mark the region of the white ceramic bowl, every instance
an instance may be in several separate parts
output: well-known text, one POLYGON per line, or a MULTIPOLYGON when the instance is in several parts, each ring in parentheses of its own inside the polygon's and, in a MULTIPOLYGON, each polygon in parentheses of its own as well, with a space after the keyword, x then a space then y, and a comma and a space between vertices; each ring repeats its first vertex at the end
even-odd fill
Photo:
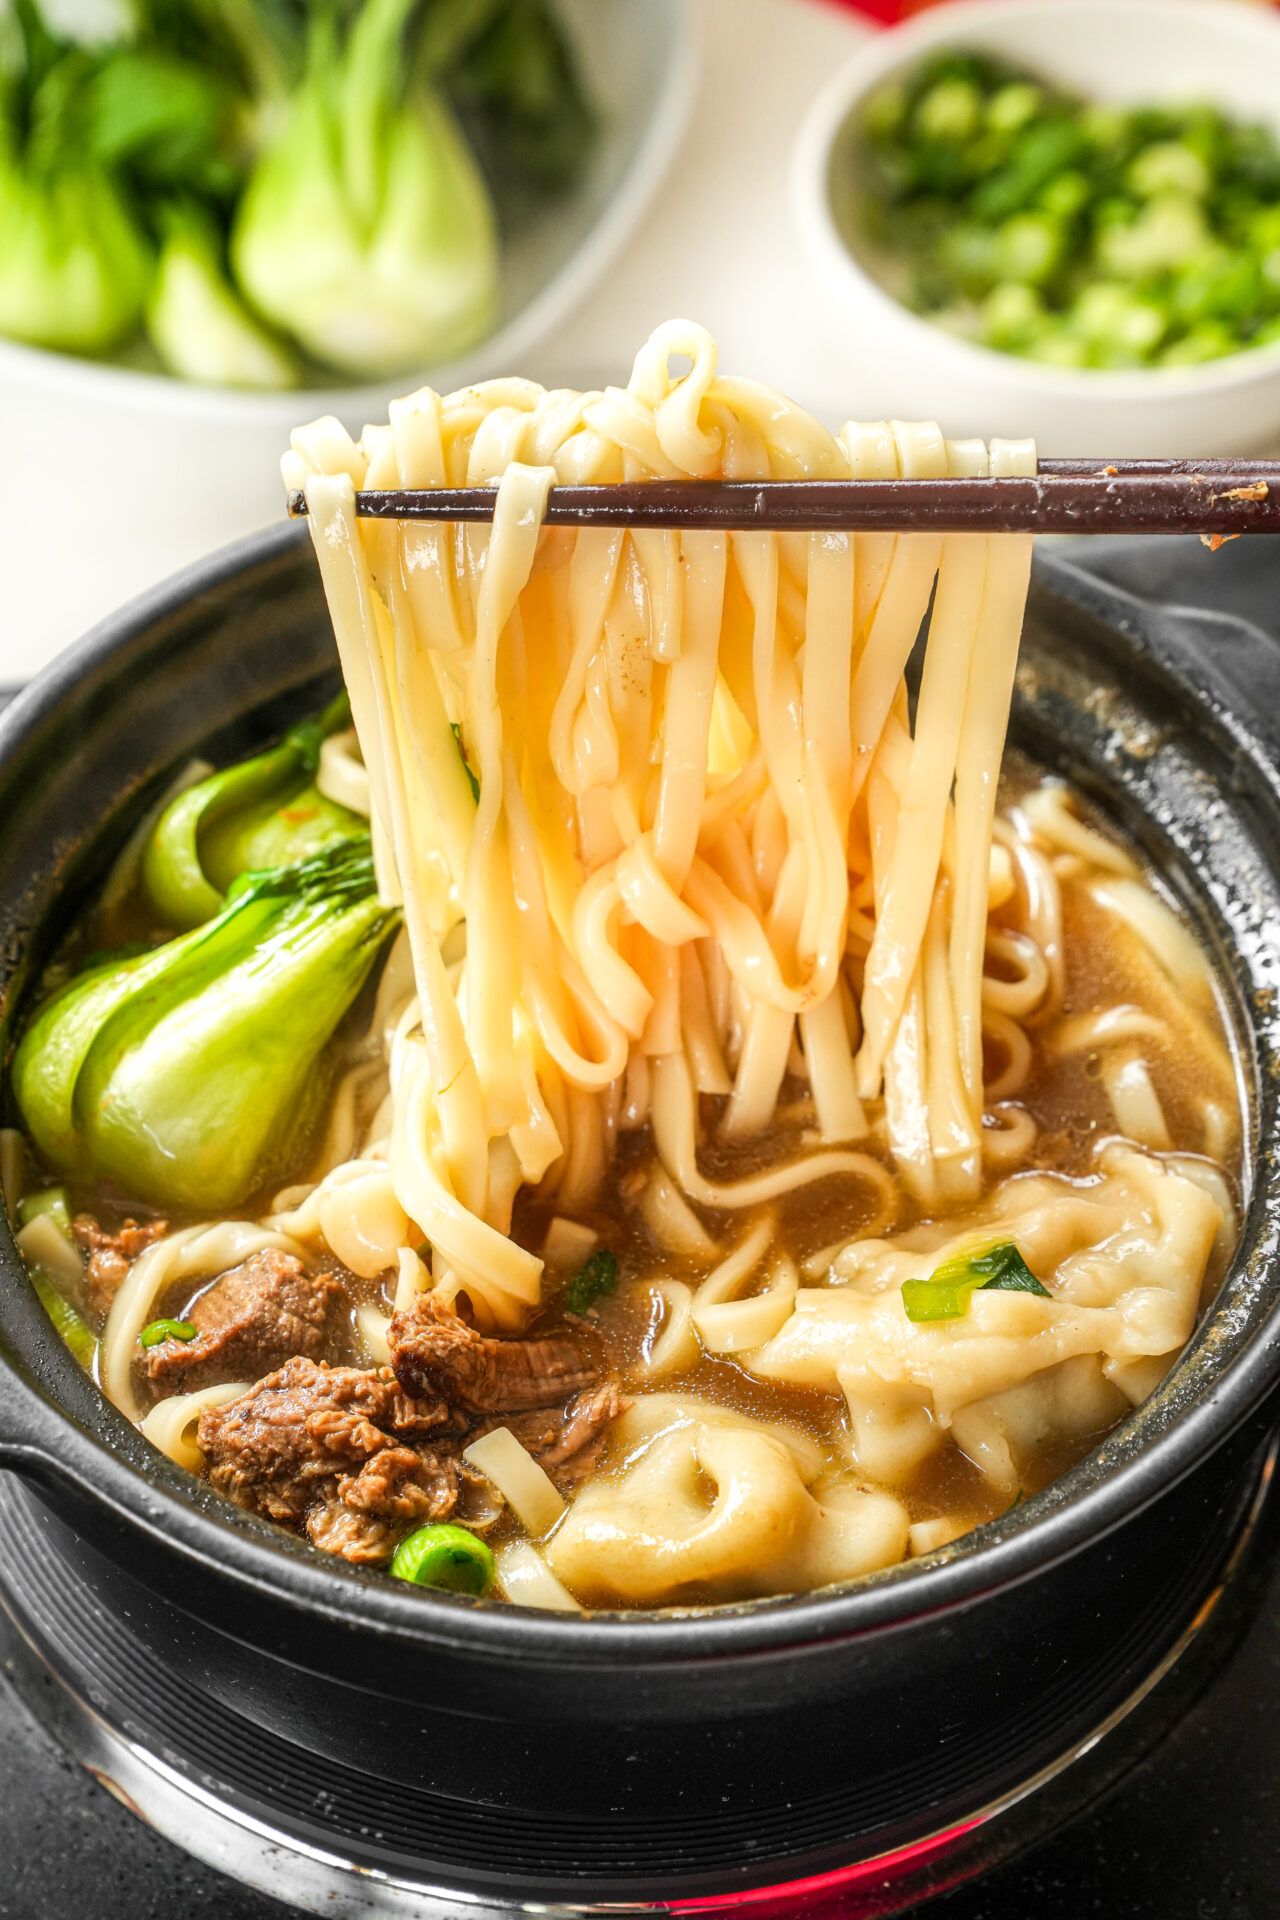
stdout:
POLYGON ((1280 342, 1194 368, 1111 371, 1053 369, 968 342, 905 309, 853 258, 834 221, 829 186, 833 146, 850 116, 884 79, 943 45, 986 50, 1100 100, 1121 103, 1199 99, 1280 130, 1280 21, 1268 9, 1231 0, 956 0, 877 37, 836 73, 815 101, 797 139, 791 187, 795 212, 809 260, 859 345, 858 403, 865 416, 934 417, 954 434, 1034 434, 1042 452, 1054 455, 1207 456, 1245 453, 1280 444, 1280 342))
POLYGON ((4 616, 0 624, 0 683, 24 679, 107 612, 200 556, 277 518, 284 509, 278 464, 293 425, 332 412, 354 431, 385 415, 389 399, 425 381, 446 390, 512 370, 538 377, 540 349, 621 249, 664 176, 689 116, 697 75, 697 35, 691 0, 559 0, 592 93, 602 109, 601 143, 580 186, 529 222, 503 251, 503 312, 497 331, 461 361, 411 372, 384 385, 260 394, 214 389, 0 341, 0 418, 4 462, 0 488, 0 574, 5 580, 4 616))

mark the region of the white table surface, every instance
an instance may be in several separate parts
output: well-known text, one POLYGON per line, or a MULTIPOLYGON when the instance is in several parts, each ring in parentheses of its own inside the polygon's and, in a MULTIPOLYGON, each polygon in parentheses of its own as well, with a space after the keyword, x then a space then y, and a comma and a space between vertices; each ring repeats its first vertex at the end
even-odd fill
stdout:
POLYGON ((722 368, 768 382, 835 424, 858 414, 858 352, 802 254, 788 209, 791 149, 805 110, 835 68, 875 30, 858 15, 820 0, 699 0, 703 20, 704 70, 688 133, 665 186, 621 259, 531 370, 537 378, 588 386, 625 377, 635 351, 655 326, 672 317, 689 318, 710 329, 720 343, 722 368))
MULTIPOLYGON (((820 0, 694 0, 702 16, 703 66, 690 126, 665 183, 632 240, 554 339, 514 371, 554 384, 585 386, 625 382, 635 352, 655 325, 676 316, 709 326, 721 344, 723 366, 779 386, 835 424, 858 413, 858 360, 803 260, 787 209, 791 146, 805 108, 832 69, 874 30, 857 16, 820 0)), ((42 554, 36 541, 37 514, 46 525, 49 503, 21 497, 21 458, 0 475, 9 618, 0 618, 0 685, 17 685, 131 595, 260 521, 256 507, 239 524, 210 529, 192 498, 189 523, 166 502, 165 535, 148 539, 148 502, 140 497, 127 540, 86 560, 72 533, 65 550, 66 579, 50 578, 48 540, 42 554)), ((66 471, 74 477, 76 448, 65 448, 66 471)))

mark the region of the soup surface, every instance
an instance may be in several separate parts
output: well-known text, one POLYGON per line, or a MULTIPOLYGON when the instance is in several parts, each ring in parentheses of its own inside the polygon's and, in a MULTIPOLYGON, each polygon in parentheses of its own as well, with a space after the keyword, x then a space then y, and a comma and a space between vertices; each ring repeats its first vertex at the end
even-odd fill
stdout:
MULTIPOLYGON (((592 1382, 617 1383, 603 1423, 556 1477, 572 1504, 546 1528, 527 1525, 482 1475, 464 1488, 460 1513, 542 1597, 550 1583, 541 1566, 524 1573, 519 1548, 532 1538, 584 1605, 697 1604, 801 1583, 786 1558, 770 1560, 754 1537, 688 1574, 668 1556, 700 1530, 672 1528, 682 1495, 702 1520, 724 1496, 696 1456, 697 1435, 720 1422, 783 1439, 811 1501, 858 1519, 856 1547, 867 1567, 926 1553, 1015 1504, 1068 1469, 1161 1380, 1219 1284, 1234 1238, 1240 1165, 1238 1080, 1211 973, 1183 919, 1107 823, 1025 760, 1006 755, 996 844, 1010 855, 993 912, 985 1039, 993 1145, 979 1197, 956 1206, 922 1196, 895 1172, 881 1122, 873 1118, 867 1149, 883 1180, 838 1176, 734 1212, 692 1206, 675 1189, 656 1153, 649 1124, 629 1126, 625 1109, 608 1178, 589 1205, 563 1213, 554 1201, 523 1194, 516 1205, 513 1234, 548 1257, 548 1294, 527 1341, 563 1340, 581 1355, 592 1382), (955 1348, 978 1304, 1018 1318, 989 1332, 1006 1350, 995 1364, 992 1389, 957 1410, 943 1406, 945 1355, 924 1358, 907 1381, 901 1362, 863 1328, 817 1361, 786 1343, 798 1302, 892 1294, 898 1307, 904 1274, 929 1275, 957 1247, 1015 1241, 1053 1295, 1049 1317, 1032 1297, 970 1298, 967 1314, 919 1322, 920 1337, 955 1348), (1124 1332, 1114 1326, 1069 1341, 1066 1357, 1044 1366, 1045 1320, 1070 1315, 1072 1301, 1116 1315, 1126 1293, 1168 1290, 1154 1351, 1128 1358, 1124 1332), (610 1290, 571 1306, 577 1276, 608 1255, 610 1290), (856 1376, 866 1355, 877 1383, 870 1396, 856 1376)), ((395 1311, 398 1274, 359 1274, 328 1249, 304 1248, 308 1266, 332 1278, 336 1295, 318 1316, 324 1334, 289 1323, 289 1301, 206 1358, 207 1342, 161 1341, 135 1362, 142 1424, 197 1471, 208 1472, 194 1424, 292 1349, 365 1372, 387 1356, 381 1331, 395 1311)), ((93 1367, 115 1287, 154 1235, 196 1227, 189 1217, 160 1216, 114 1189, 66 1183, 27 1165, 28 1191, 65 1193, 76 1236, 89 1260, 82 1286, 59 1279, 95 1336, 93 1367)), ((813 1139, 815 1116, 803 1074, 789 1075, 774 1125, 766 1135, 735 1145, 718 1137, 725 1102, 704 1096, 702 1164, 711 1179, 738 1179, 787 1160, 813 1139)), ((351 1130, 375 1132, 386 1079, 366 1058, 375 979, 338 1038, 349 1059, 333 1109, 349 1099, 351 1130)), ((137 885, 106 903, 75 937, 53 979, 95 950, 150 942, 155 917, 137 885)), ((176 1279, 153 1298, 150 1322, 190 1323, 224 1283, 218 1275, 176 1279)), ((291 1191, 264 1193, 241 1210, 245 1220, 281 1221, 291 1191)), ((448 1438, 459 1449, 492 1419, 470 1412, 448 1438)), ((514 1425, 548 1426, 547 1416, 517 1412, 514 1425)), ((380 1528, 369 1555, 376 1565, 389 1543, 380 1528)))

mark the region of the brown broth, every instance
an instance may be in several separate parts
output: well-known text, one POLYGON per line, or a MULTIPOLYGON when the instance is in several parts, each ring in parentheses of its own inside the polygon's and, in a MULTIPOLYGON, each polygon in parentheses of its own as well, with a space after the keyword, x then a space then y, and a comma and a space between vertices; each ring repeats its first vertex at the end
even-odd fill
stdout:
MULTIPOLYGON (((1202 1151, 1199 1103, 1209 1097, 1228 1109, 1234 1129, 1223 1170, 1234 1191, 1238 1188, 1240 1099, 1226 1027, 1218 1011, 1190 1015, 1168 983, 1162 983, 1140 940, 1089 897, 1080 879, 1063 880, 1066 999, 1059 1019, 1131 1003, 1165 1019, 1169 1037, 1142 1046, 1177 1151, 1202 1151)), ((606 1189, 580 1217, 618 1259, 618 1288, 582 1318, 566 1313, 562 1298, 572 1275, 547 1273, 547 1300, 535 1323, 538 1332, 561 1324, 571 1329, 600 1371, 635 1387, 635 1371, 659 1319, 645 1283, 660 1275, 696 1283, 715 1261, 688 1261, 663 1251, 652 1236, 635 1202, 655 1163, 646 1131, 621 1135, 606 1189)), ((1029 1080, 1016 1096, 1038 1123, 1038 1141, 1025 1166, 1085 1177, 1098 1139, 1116 1132, 1095 1052, 1058 1058, 1037 1044, 1029 1080)), ((698 1395, 755 1418, 785 1423, 816 1439, 834 1458, 846 1458, 847 1413, 842 1396, 760 1381, 731 1359, 703 1354, 694 1365, 652 1383, 658 1391, 698 1395)), ((1009 1502, 949 1440, 898 1492, 912 1521, 949 1518, 959 1532, 992 1517, 1009 1502)), ((777 1207, 781 1240, 798 1264, 822 1249, 857 1236, 870 1220, 871 1202, 864 1184, 831 1177, 788 1196, 777 1207)), ((734 1177, 802 1150, 804 1117, 744 1146, 725 1147, 714 1138, 719 1102, 703 1099, 702 1165, 711 1177, 734 1177)), ((159 939, 134 897, 88 924, 59 959, 63 971, 92 949, 159 939)), ((1033 1492, 1083 1457, 1102 1435, 1093 1432, 1042 1448, 1024 1472, 1024 1491, 1033 1492)), ((523 1245, 539 1250, 557 1206, 533 1192, 519 1199, 512 1232, 523 1245)), ((71 1201, 109 1223, 149 1212, 110 1190, 71 1184, 71 1201)), ((719 1248, 734 1244, 754 1215, 753 1210, 703 1210, 698 1213, 719 1248)), ((1002 810, 1014 805, 1040 777, 1030 764, 1010 754, 1001 785, 1002 810)), ((156 1311, 182 1318, 208 1279, 172 1288, 156 1311)), ((393 1281, 352 1280, 353 1297, 389 1310, 393 1281)), ((895 1230, 934 1219, 903 1190, 895 1230)), ((347 1022, 353 1036, 369 1018, 372 985, 347 1022)), ((781 1104, 804 1104, 805 1086, 788 1080, 781 1104)), ((1107 823, 1086 812, 1083 818, 1112 840, 1119 839, 1107 823)), ((343 1357, 357 1358, 360 1343, 353 1323, 343 1357)), ((516 1529, 505 1516, 494 1531, 495 1542, 516 1529)), ((267 1196, 241 1210, 245 1218, 265 1209, 267 1196)), ((988 1191, 1013 1168, 987 1177, 988 1191)), ((1222 1276, 1214 1270, 1206 1287, 1206 1298, 1222 1276)))
MULTIPOLYGON (((644 1290, 645 1279, 661 1274, 695 1283, 709 1268, 662 1251, 623 1194, 653 1163, 646 1136, 625 1136, 607 1191, 585 1219, 617 1257, 620 1277, 617 1294, 597 1305, 585 1323, 560 1307, 567 1274, 539 1317, 539 1327, 572 1327, 603 1374, 632 1375, 659 1317, 644 1290)), ((1224 1173, 1235 1198, 1239 1198, 1241 1097, 1225 1020, 1217 1007, 1197 1023, 1170 989, 1155 983, 1161 1017, 1169 1022, 1169 1039, 1144 1041, 1143 1050, 1166 1117, 1173 1151, 1199 1153, 1198 1102, 1208 1096, 1227 1106, 1236 1124, 1224 1173), (1226 1068, 1198 1042, 1207 1030, 1226 1068)), ((1037 1146, 1023 1166, 987 1175, 987 1193, 1013 1170, 1048 1170, 1088 1178, 1095 1146, 1117 1131, 1094 1052, 1056 1059, 1037 1046, 1029 1081, 1015 1096, 1038 1123, 1037 1146)), ((1152 1011, 1154 969, 1139 939, 1087 895, 1081 880, 1063 882, 1066 993, 1059 1020, 1128 1003, 1152 1011)), ((703 1354, 692 1368, 664 1374, 654 1390, 700 1396, 743 1414, 796 1427, 840 1458, 848 1419, 843 1396, 758 1380, 731 1359, 703 1354)), ((950 1440, 905 1485, 895 1486, 912 1522, 946 1516, 962 1531, 993 1517, 1010 1503, 950 1440)), ((780 1203, 780 1240, 798 1264, 811 1254, 857 1235, 871 1214, 865 1186, 832 1178, 802 1189, 780 1203)), ((728 1150, 711 1137, 719 1102, 703 1100, 706 1134, 699 1160, 711 1178, 735 1177, 798 1152, 801 1140, 777 1128, 752 1145, 728 1150)), ((1086 1456, 1110 1427, 1067 1439, 1057 1437, 1037 1451, 1024 1469, 1021 1495, 1036 1492, 1086 1456)), ((1000 808, 1006 812, 1042 777, 1028 761, 1010 753, 1002 779, 1000 808)), ((725 1251, 739 1239, 756 1210, 714 1211, 701 1207, 699 1216, 725 1251)), ((528 1196, 514 1228, 522 1243, 539 1248, 555 1208, 528 1196)), ((920 1208, 903 1188, 895 1232, 946 1216, 920 1208)), ((1081 807, 1085 821, 1118 845, 1126 844, 1105 819, 1081 807)), ((1206 1299, 1217 1289, 1226 1262, 1217 1259, 1206 1281, 1206 1299)), ((803 1084, 787 1082, 780 1105, 804 1096, 803 1084)), ((1149 870, 1141 878, 1160 891, 1149 870)))

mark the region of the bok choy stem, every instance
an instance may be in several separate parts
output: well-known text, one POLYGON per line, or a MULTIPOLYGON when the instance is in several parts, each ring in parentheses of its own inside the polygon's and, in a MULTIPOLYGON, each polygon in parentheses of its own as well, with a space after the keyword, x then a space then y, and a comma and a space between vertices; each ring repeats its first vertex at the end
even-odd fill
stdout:
POLYGON ((304 1145, 327 1081, 325 1049, 400 917, 379 903, 368 841, 343 841, 294 866, 241 876, 216 918, 140 957, 101 966, 74 979, 37 1011, 15 1054, 11 1084, 36 1148, 50 1163, 83 1177, 106 1179, 147 1204, 209 1212, 234 1205, 289 1166, 304 1145))
POLYGON ((367 837, 367 821, 320 794, 313 781, 322 741, 349 721, 349 706, 343 693, 315 720, 293 729, 276 747, 211 775, 177 795, 157 820, 142 856, 142 879, 148 897, 163 921, 182 930, 196 926, 220 912, 231 882, 242 872, 288 865, 341 840, 367 837))
POLYGON ((362 377, 388 375, 455 356, 486 332, 497 310, 498 260, 494 217, 486 185, 443 97, 416 78, 405 35, 416 0, 368 0, 344 31, 333 4, 316 7, 309 30, 307 71, 277 138, 269 141, 250 177, 231 231, 231 261, 238 281, 261 316, 294 336, 312 357, 362 377))

